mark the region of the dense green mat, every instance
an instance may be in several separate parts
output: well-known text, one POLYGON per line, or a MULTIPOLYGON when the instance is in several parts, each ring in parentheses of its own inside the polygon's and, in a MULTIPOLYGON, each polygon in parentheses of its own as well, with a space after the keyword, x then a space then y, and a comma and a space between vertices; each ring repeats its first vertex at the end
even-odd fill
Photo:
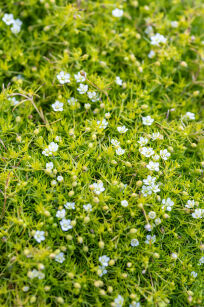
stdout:
POLYGON ((110 306, 115 307, 164 306, 203 306, 203 287, 204 245, 202 222, 204 216, 203 197, 203 172, 204 164, 202 130, 204 71, 204 4, 202 0, 138 0, 71 1, 61 0, 0 0, 0 7, 0 185, 0 306, 20 307, 25 306, 110 306))

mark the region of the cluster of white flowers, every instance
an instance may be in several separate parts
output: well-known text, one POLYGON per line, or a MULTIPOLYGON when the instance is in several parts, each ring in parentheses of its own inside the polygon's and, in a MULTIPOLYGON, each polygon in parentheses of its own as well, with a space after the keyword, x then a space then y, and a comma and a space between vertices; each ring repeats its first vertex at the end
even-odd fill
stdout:
POLYGON ((100 277, 104 275, 105 274, 107 274, 107 268, 109 264, 110 258, 108 256, 104 255, 99 257, 99 261, 101 265, 99 267, 99 275, 100 277))
POLYGON ((51 156, 58 151, 58 147, 59 147, 57 143, 53 142, 52 142, 47 146, 49 147, 47 147, 43 150, 42 154, 46 156, 51 156))
POLYGON ((142 191, 141 191, 142 193, 145 197, 152 194, 153 193, 155 193, 160 192, 159 185, 161 184, 156 184, 155 181, 156 181, 156 177, 151 177, 149 174, 146 179, 143 180, 144 185, 142 187, 142 191))
POLYGON ((19 19, 14 19, 14 18, 13 14, 9 14, 5 13, 2 19, 5 24, 11 26, 11 29, 12 33, 17 34, 20 32, 22 24, 22 21, 19 19))
POLYGON ((173 206, 174 206, 174 202, 170 199, 172 198, 166 198, 168 199, 163 199, 162 202, 162 209, 166 209, 167 211, 171 211, 173 206))
POLYGON ((33 269, 33 270, 28 272, 28 274, 27 274, 30 279, 32 279, 37 278, 41 280, 42 279, 44 279, 45 275, 44 273, 35 269, 33 269))

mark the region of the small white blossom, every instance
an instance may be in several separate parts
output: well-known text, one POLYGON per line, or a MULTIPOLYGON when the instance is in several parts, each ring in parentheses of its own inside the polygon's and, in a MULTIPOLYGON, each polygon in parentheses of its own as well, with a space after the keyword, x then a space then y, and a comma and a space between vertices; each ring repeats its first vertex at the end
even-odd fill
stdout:
POLYGON ((199 265, 204 264, 204 256, 202 256, 199 260, 198 266, 199 265))
POLYGON ((57 181, 56 180, 52 180, 51 183, 52 187, 53 186, 57 185, 57 181))
POLYGON ((98 182, 100 183, 93 183, 93 187, 94 189, 93 190, 96 195, 98 195, 102 193, 104 190, 105 192, 105 189, 103 185, 103 182, 98 182))
POLYGON ((153 27, 152 26, 148 26, 145 30, 145 33, 149 36, 153 35, 154 34, 153 27))
POLYGON ((171 258, 175 260, 178 258, 178 257, 177 253, 171 253, 171 258))
POLYGON ((142 188, 141 192, 146 198, 147 196, 152 194, 152 187, 150 186, 143 185, 142 188))
POLYGON ((166 209, 167 211, 171 211, 173 206, 174 206, 174 202, 169 198, 165 199, 162 200, 163 207, 162 205, 162 209, 166 209))
POLYGON ((150 211, 148 214, 149 218, 151 219, 155 219, 156 217, 156 213, 154 211, 150 211))
POLYGON ((153 140, 159 139, 162 140, 163 139, 163 135, 162 135, 158 132, 154 133, 153 133, 151 137, 153 140))
POLYGON ((119 18, 123 16, 123 11, 124 10, 120 9, 117 8, 112 11, 112 16, 119 18))
POLYGON ((62 210, 58 210, 56 214, 56 217, 60 219, 66 218, 65 217, 66 213, 65 209, 60 209, 62 210))
POLYGON ((150 156, 154 155, 154 150, 150 147, 142 147, 140 148, 139 149, 140 153, 146 157, 152 157, 150 156))
POLYGON ((152 230, 152 225, 148 223, 149 224, 147 224, 144 226, 145 230, 149 231, 150 233, 152 230))
POLYGON ((107 123, 106 119, 101 120, 103 121, 97 121, 97 125, 98 125, 100 129, 105 129, 108 125, 108 121, 107 123))
POLYGON ((40 242, 45 240, 45 233, 46 232, 42 231, 37 230, 34 235, 34 239, 39 243, 42 243, 40 242))
POLYGON ((148 142, 149 141, 148 138, 140 137, 139 141, 137 142, 141 145, 139 146, 145 146, 148 142))
POLYGON ((99 100, 99 98, 98 94, 94 91, 93 92, 89 91, 88 90, 87 94, 89 98, 92 102, 95 102, 99 100))
POLYGON ((68 73, 63 72, 65 71, 61 71, 57 76, 57 78, 60 84, 70 83, 70 74, 68 73))
POLYGON ((29 286, 25 286, 22 288, 23 292, 25 292, 29 291, 30 287, 29 286))
POLYGON ((7 99, 11 102, 12 107, 13 106, 14 106, 18 105, 19 101, 14 97, 11 97, 7 99))
POLYGON ((64 254, 65 253, 61 252, 55 256, 55 261, 61 263, 63 263, 65 260, 64 254))
POLYGON ((77 99, 73 97, 71 97, 71 98, 67 100, 68 104, 71 106, 75 106, 77 102, 77 99))
POLYGON ((13 22, 13 26, 11 28, 12 33, 17 34, 20 32, 21 28, 18 24, 14 23, 13 22))
POLYGON ((157 225, 161 224, 161 219, 160 218, 156 218, 154 221, 155 224, 157 225))
POLYGON ((139 241, 136 239, 132 239, 131 242, 131 246, 134 247, 138 246, 139 245, 139 241))
POLYGON ((31 279, 38 278, 39 279, 43 279, 45 276, 46 275, 42 272, 36 270, 36 269, 32 269, 34 270, 28 272, 28 277, 31 279))
POLYGON ((92 211, 92 205, 90 204, 86 204, 88 205, 83 205, 84 210, 90 212, 92 211))
POLYGON ((122 199, 121 204, 123 207, 127 207, 128 205, 128 201, 124 200, 123 201, 122 199))
POLYGON ((68 230, 73 228, 71 224, 71 220, 70 219, 66 219, 64 218, 60 221, 61 229, 64 231, 68 231, 68 230))
POLYGON ((79 93, 80 94, 85 94, 88 90, 88 85, 87 85, 81 83, 79 84, 79 88, 77 88, 77 90, 79 93))
POLYGON ((74 77, 77 83, 80 83, 85 81, 86 80, 85 76, 86 78, 86 74, 85 72, 83 76, 79 71, 77 74, 74 74, 74 77))
POLYGON ((192 213, 192 217, 196 219, 202 218, 204 215, 204 209, 202 209, 198 208, 200 209, 195 209, 194 213, 192 213))
POLYGON ((193 272, 192 270, 191 275, 192 276, 195 278, 197 277, 198 273, 197 274, 194 270, 193 272))
POLYGON ((155 57, 155 52, 152 50, 151 50, 148 55, 149 58, 151 59, 155 57))
POLYGON ((108 256, 104 255, 100 257, 99 256, 99 261, 102 265, 104 267, 108 266, 108 263, 110 259, 108 256))
POLYGON ((52 107, 54 111, 63 111, 63 103, 57 100, 53 105, 52 103, 52 107))
POLYGON ((155 243, 156 240, 156 236, 155 235, 151 236, 152 235, 147 235, 146 238, 145 244, 146 242, 146 244, 155 243))
POLYGON ((119 141, 115 139, 111 139, 111 144, 116 147, 119 147, 120 146, 120 142, 119 141))
POLYGON ((124 126, 120 126, 118 127, 117 128, 118 132, 122 134, 123 133, 127 132, 128 130, 129 129, 124 126))
POLYGON ((75 202, 67 202, 64 206, 66 209, 73 210, 75 209, 75 202))
POLYGON ((186 205, 185 206, 185 207, 191 209, 192 207, 193 209, 195 205, 195 201, 193 200, 188 200, 186 205))
POLYGON ((58 182, 62 182, 64 180, 63 176, 58 176, 57 179, 58 182))
POLYGON ((124 302, 124 298, 120 295, 118 295, 117 298, 116 297, 114 301, 115 305, 113 306, 118 307, 122 307, 124 302))
POLYGON ((154 121, 155 120, 150 117, 152 116, 145 116, 147 117, 142 117, 143 124, 148 126, 152 125, 152 124, 154 121))
POLYGON ((99 270, 101 271, 99 275, 101 277, 106 274, 107 274, 107 271, 105 267, 103 266, 99 266, 99 270))
POLYGON ((130 303, 129 306, 130 307, 140 307, 140 305, 141 307, 140 302, 132 301, 131 305, 130 303))
POLYGON ((160 155, 163 160, 167 160, 170 156, 171 154, 166 150, 168 149, 163 149, 165 150, 160 150, 160 155))
POLYGON ((87 103, 85 105, 84 103, 84 108, 87 110, 91 108, 91 104, 87 103))
POLYGON ((157 162, 150 161, 148 165, 147 166, 148 169, 152 171, 159 171, 159 163, 157 162))
POLYGON ((171 27, 173 28, 177 28, 178 26, 178 22, 176 21, 171 21, 171 27))
POLYGON ((167 39, 162 35, 158 33, 156 33, 156 34, 150 37, 151 41, 151 45, 158 46, 161 44, 165 44, 167 41, 167 39))
POLYGON ((116 154, 119 155, 123 155, 125 152, 125 150, 120 147, 119 146, 116 150, 116 154))
POLYGON ((122 86, 123 82, 121 78, 118 76, 117 75, 115 80, 116 84, 118 84, 120 86, 122 86))
POLYGON ((190 120, 195 120, 195 114, 191 112, 187 112, 184 116, 185 119, 190 120))
POLYGON ((6 14, 8 13, 4 14, 3 18, 2 19, 5 24, 6 22, 6 25, 12 25, 14 21, 14 17, 13 14, 6 14))
POLYGON ((156 177, 151 177, 153 176, 148 175, 146 179, 143 180, 144 184, 150 186, 154 185, 156 180, 156 177))
POLYGON ((160 158, 161 157, 157 154, 156 153, 153 157, 152 155, 152 159, 155 161, 158 161, 160 158))

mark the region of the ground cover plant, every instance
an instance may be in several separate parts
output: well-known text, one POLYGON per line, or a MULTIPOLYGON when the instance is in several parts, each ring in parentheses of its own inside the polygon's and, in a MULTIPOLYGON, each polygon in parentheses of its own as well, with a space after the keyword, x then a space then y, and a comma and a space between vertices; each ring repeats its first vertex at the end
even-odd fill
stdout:
POLYGON ((28 0, 23 1, 1 0, 0 21, 0 169, 0 252, 0 306, 150 306, 203 306, 203 285, 204 245, 202 222, 204 216, 203 197, 203 155, 202 122, 204 48, 204 5, 202 0, 104 1, 28 0))

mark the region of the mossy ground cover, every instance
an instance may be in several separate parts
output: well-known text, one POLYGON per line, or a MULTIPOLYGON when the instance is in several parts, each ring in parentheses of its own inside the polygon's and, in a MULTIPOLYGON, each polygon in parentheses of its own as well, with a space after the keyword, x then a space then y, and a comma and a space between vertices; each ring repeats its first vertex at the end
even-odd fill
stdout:
POLYGON ((21 0, 1 0, 0 23, 1 34, 0 39, 0 183, 1 228, 0 233, 0 306, 156 306, 203 306, 203 254, 204 248, 202 222, 203 213, 203 155, 202 122, 204 46, 204 6, 202 0, 111 1, 21 0))

